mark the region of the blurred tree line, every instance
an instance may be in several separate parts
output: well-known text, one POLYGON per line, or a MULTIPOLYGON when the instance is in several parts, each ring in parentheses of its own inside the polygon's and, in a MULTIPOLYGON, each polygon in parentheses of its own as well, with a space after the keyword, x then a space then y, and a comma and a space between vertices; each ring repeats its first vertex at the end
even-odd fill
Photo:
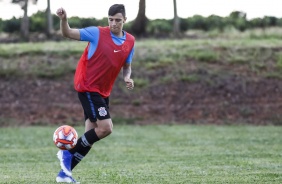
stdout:
MULTIPOLYGON (((227 29, 236 29, 242 32, 249 29, 260 28, 264 29, 268 27, 282 27, 282 18, 278 18, 271 16, 266 16, 262 18, 255 18, 248 21, 246 12, 237 11, 231 12, 229 16, 225 17, 221 17, 216 15, 211 15, 207 17, 204 17, 200 15, 196 15, 186 18, 177 17, 176 0, 174 0, 174 19, 161 19, 149 20, 145 14, 145 0, 140 0, 139 5, 139 11, 135 20, 127 22, 124 26, 124 30, 128 31, 137 37, 181 37, 189 30, 196 30, 209 31, 216 30, 222 32, 227 29)), ((18 34, 22 36, 23 40, 28 41, 29 32, 34 33, 43 33, 48 38, 52 38, 58 32, 60 23, 58 17, 50 12, 50 2, 49 1, 46 11, 40 11, 27 18, 26 12, 22 18, 13 18, 9 20, 2 20, 0 17, 0 33, 18 34)), ((107 18, 99 19, 91 18, 69 17, 69 23, 71 27, 81 28, 91 26, 104 26, 108 25, 107 18)), ((26 5, 29 0, 12 0, 12 2, 21 5, 22 9, 26 9, 25 3, 26 5)), ((36 3, 38 0, 32 0, 36 3)))
MULTIPOLYGON (((270 16, 266 16, 262 18, 255 18, 247 21, 246 13, 235 11, 226 17, 222 17, 215 15, 204 17, 200 15, 194 15, 193 17, 183 18, 179 18, 180 24, 180 32, 183 33, 190 29, 194 29, 206 31, 210 31, 215 29, 223 31, 226 28, 234 28, 240 31, 244 31, 248 29, 257 28, 264 28, 271 27, 275 26, 282 27, 282 18, 278 18, 270 16)), ((148 20, 147 25, 142 27, 144 29, 145 27, 146 36, 151 36, 153 37, 162 35, 165 36, 169 36, 173 31, 173 19, 157 19, 153 20, 148 20)), ((80 28, 90 26, 104 26, 108 25, 107 18, 100 19, 90 18, 70 17, 69 22, 70 26, 80 28)), ((45 33, 47 28, 46 15, 45 11, 40 11, 32 15, 29 19, 30 24, 29 27, 30 32, 41 32, 45 33)), ((19 33, 21 26, 21 18, 14 18, 7 20, 2 20, 0 17, 0 32, 13 33, 19 33)), ((131 32, 136 32, 132 25, 135 21, 131 21, 124 25, 124 30, 131 32)), ((59 19, 56 15, 52 15, 54 30, 59 30, 59 19)))
MULTIPOLYGON (((248 29, 273 27, 275 26, 282 27, 282 18, 278 18, 270 16, 266 16, 262 18, 255 18, 247 21, 247 15, 243 12, 235 11, 226 17, 222 17, 215 15, 204 17, 200 15, 194 15, 193 17, 183 18, 179 18, 180 26, 179 28, 181 33, 184 33, 189 30, 201 30, 206 31, 217 30, 222 31, 227 28, 234 28, 240 31, 244 31, 248 29)), ((173 31, 174 27, 174 19, 157 19, 153 20, 147 20, 147 24, 142 26, 142 28, 146 34, 142 33, 142 36, 151 37, 157 37, 162 36, 167 37, 172 36, 173 31)), ((46 14, 44 11, 40 11, 35 14, 29 17, 29 32, 36 32, 47 33, 47 23, 46 14)), ((80 28, 90 26, 104 26, 108 25, 107 18, 100 19, 90 18, 70 17, 69 22, 70 26, 80 28)), ((0 32, 11 33, 20 33, 21 28, 21 24, 22 18, 14 18, 7 20, 2 20, 0 17, 0 32)), ((137 26, 133 26, 135 21, 131 21, 124 25, 125 30, 134 34, 138 35, 138 29, 133 29, 137 26)), ((52 15, 53 25, 54 30, 59 30, 59 19, 56 15, 52 15)))

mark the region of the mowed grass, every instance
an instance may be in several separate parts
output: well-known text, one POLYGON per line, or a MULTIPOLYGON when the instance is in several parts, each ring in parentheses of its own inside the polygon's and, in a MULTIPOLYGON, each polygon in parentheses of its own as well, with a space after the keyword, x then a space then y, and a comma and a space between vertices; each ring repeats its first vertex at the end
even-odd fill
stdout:
MULTIPOLYGON (((132 126, 118 125, 114 127, 114 132, 107 138, 96 143, 94 147, 79 165, 73 170, 73 176, 83 184, 103 183, 124 184, 175 184, 204 183, 208 184, 219 183, 249 184, 254 183, 282 183, 282 127, 268 126, 210 126, 176 125, 132 126)), ((0 183, 37 183, 55 183, 55 178, 60 168, 56 155, 58 149, 53 145, 52 136, 56 127, 31 127, 13 128, 0 128, 1 141, 0 148, 0 183)), ((80 136, 83 132, 83 127, 75 127, 80 136)))

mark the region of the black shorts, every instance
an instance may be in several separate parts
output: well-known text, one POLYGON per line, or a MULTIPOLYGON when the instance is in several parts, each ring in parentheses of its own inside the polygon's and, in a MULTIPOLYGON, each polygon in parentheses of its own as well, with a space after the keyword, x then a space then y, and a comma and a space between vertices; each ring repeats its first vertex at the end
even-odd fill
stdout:
POLYGON ((99 120, 108 119, 110 118, 109 107, 109 98, 103 98, 99 93, 93 92, 78 92, 78 97, 82 105, 84 112, 85 120, 89 119, 92 122, 96 122, 98 118, 99 120))

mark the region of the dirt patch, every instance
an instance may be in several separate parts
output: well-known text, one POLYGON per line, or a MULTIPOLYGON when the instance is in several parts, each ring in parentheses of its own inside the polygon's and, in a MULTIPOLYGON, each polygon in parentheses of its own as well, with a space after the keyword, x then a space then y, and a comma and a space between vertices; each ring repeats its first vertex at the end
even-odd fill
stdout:
MULTIPOLYGON (((267 124, 282 125, 282 81, 277 79, 259 79, 251 78, 247 79, 235 75, 224 78, 215 77, 212 84, 205 81, 194 83, 181 81, 177 81, 167 84, 164 83, 142 89, 137 89, 130 92, 125 90, 121 79, 117 80, 110 98, 110 111, 115 123, 148 124, 173 123, 208 124, 234 124, 241 123, 258 124, 263 125, 267 124)), ((42 125, 57 124, 83 124, 83 114, 82 109, 72 85, 73 77, 73 73, 58 79, 30 78, 26 77, 20 78, 0 78, 0 120, 1 126, 16 125, 31 125, 38 124, 42 125)))

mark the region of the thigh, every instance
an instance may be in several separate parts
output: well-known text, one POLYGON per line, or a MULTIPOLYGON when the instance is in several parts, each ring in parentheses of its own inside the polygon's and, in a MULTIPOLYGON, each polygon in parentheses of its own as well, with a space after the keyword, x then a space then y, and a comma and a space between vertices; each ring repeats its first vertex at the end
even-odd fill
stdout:
POLYGON ((85 122, 85 132, 89 131, 90 130, 98 127, 97 122, 92 122, 88 119, 86 119, 85 122))
POLYGON ((107 129, 111 129, 112 130, 113 129, 113 125, 112 120, 110 117, 109 119, 99 120, 96 122, 97 127, 100 128, 107 129))
POLYGON ((87 92, 80 92, 79 91, 78 96, 83 108, 85 117, 85 120, 89 119, 92 122, 96 122, 98 118, 98 120, 110 119, 109 106, 109 99, 107 98, 103 98, 99 93, 87 92))

